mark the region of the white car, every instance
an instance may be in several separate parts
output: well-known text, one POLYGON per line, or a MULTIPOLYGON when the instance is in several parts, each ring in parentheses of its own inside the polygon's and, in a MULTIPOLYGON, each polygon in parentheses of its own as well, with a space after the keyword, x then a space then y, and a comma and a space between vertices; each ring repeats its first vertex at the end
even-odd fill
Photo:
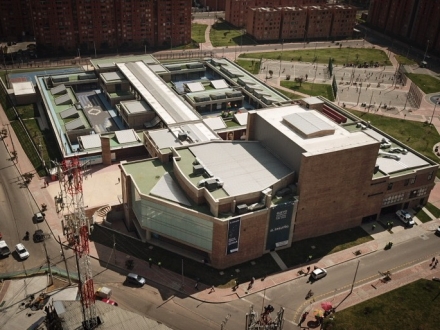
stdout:
POLYGON ((326 276, 327 275, 327 271, 325 269, 321 268, 316 268, 318 269, 313 270, 310 276, 313 280, 317 280, 322 278, 326 276))
POLYGON ((397 217, 407 226, 409 227, 413 227, 415 223, 410 213, 404 210, 398 210, 396 213, 397 217))
POLYGON ((15 246, 15 249, 18 255, 21 260, 27 259, 29 257, 29 253, 22 243, 20 243, 15 246))

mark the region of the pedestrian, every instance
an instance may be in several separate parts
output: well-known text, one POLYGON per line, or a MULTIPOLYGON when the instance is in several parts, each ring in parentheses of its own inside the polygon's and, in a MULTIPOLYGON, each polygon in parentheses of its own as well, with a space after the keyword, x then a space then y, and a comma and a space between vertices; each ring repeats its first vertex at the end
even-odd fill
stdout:
POLYGON ((313 257, 311 256, 313 255, 309 255, 308 258, 309 261, 311 261, 313 257))
POLYGON ((153 264, 152 258, 149 258, 148 263, 149 261, 149 268, 152 268, 152 264, 153 264))
POLYGON ((307 269, 307 273, 311 272, 310 271, 310 266, 308 266, 307 269))
POLYGON ((194 286, 195 289, 198 290, 198 282, 196 282, 194 286))
POLYGON ((438 262, 438 260, 436 260, 435 263, 435 268, 437 266, 438 262))
POLYGON ((161 269, 161 262, 159 260, 158 265, 159 269, 161 269))
POLYGON ((302 314, 300 321, 298 325, 300 328, 302 324, 306 319, 308 314, 308 313, 309 312, 306 312, 302 314))
POLYGON ((373 232, 374 231, 376 227, 377 226, 373 224, 372 227, 373 232))
POLYGON ((214 284, 213 287, 212 285, 209 293, 215 292, 215 289, 214 284))
POLYGON ((118 176, 118 183, 120 183, 120 178, 118 176))
POLYGON ((435 263, 436 259, 434 256, 431 261, 431 264, 435 263))
POLYGON ((250 283, 253 284, 254 284, 255 280, 254 276, 253 278, 252 276, 250 283))

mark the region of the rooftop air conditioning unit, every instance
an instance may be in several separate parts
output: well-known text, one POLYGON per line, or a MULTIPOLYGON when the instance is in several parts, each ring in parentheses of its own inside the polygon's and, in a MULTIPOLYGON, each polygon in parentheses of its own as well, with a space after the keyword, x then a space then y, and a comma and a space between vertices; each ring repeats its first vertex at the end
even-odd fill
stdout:
POLYGON ((188 137, 187 133, 180 132, 178 135, 178 139, 181 141, 185 141, 188 137))

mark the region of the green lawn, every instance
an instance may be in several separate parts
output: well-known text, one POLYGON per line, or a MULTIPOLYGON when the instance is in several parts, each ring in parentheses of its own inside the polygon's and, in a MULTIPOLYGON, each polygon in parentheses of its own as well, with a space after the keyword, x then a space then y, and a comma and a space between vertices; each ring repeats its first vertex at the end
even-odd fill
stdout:
POLYGON ((40 117, 40 115, 36 104, 32 104, 28 105, 16 106, 16 109, 22 119, 28 119, 38 117, 40 117))
POLYGON ((260 70, 260 60, 242 60, 238 59, 237 62, 237 64, 252 74, 258 74, 260 70))
POLYGON ((440 136, 434 126, 425 124, 424 122, 420 122, 394 118, 348 109, 347 110, 366 121, 370 121, 372 125, 383 131, 429 158, 437 162, 439 161, 438 157, 433 154, 433 146, 440 140, 440 136))
POLYGON ((283 61, 293 61, 314 62, 315 57, 316 55, 316 62, 321 63, 328 63, 330 57, 334 59, 333 63, 336 65, 341 65, 347 63, 379 62, 382 66, 384 64, 391 65, 385 52, 377 49, 357 48, 336 48, 314 49, 310 45, 308 49, 283 51, 279 50, 272 52, 250 53, 240 54, 240 58, 257 58, 274 59, 279 60, 281 55, 283 61))
POLYGON ((279 88, 275 88, 276 90, 293 100, 298 99, 304 98, 302 97, 304 96, 297 94, 293 93, 285 91, 285 90, 279 88))
POLYGON ((288 88, 292 90, 312 96, 322 96, 332 101, 334 100, 332 89, 330 84, 318 84, 303 82, 300 87, 300 83, 293 81, 281 81, 280 83, 282 87, 288 88))
POLYGON ((440 218, 440 209, 437 208, 437 207, 430 203, 427 203, 425 207, 427 208, 429 212, 433 214, 436 218, 440 218))
POLYGON ((226 22, 218 22, 211 26, 210 34, 210 38, 211 42, 214 47, 220 47, 240 45, 253 45, 256 43, 252 39, 243 34, 242 29, 238 29, 232 26, 226 22))
POLYGON ((310 254, 313 259, 318 259, 330 254, 335 253, 340 251, 372 240, 372 238, 360 227, 350 229, 326 235, 294 242, 290 248, 277 251, 277 252, 281 258, 288 267, 292 267, 304 263, 310 254))
POLYGON ((420 210, 416 211, 415 216, 423 223, 424 223, 428 222, 432 220, 422 209, 418 209, 420 210))
POLYGON ((403 65, 412 65, 416 64, 416 62, 404 56, 400 55, 395 55, 396 58, 399 63, 403 65))
POLYGON ((428 94, 440 91, 440 80, 432 76, 424 74, 406 73, 406 74, 424 93, 428 94))
POLYGON ((204 43, 205 41, 205 33, 207 26, 206 24, 201 24, 196 23, 192 24, 191 36, 192 40, 193 40, 198 43, 204 43))
MULTIPOLYGON (((391 330, 414 329, 423 330, 434 329, 438 328, 440 321, 440 283, 422 279, 361 303, 354 306, 337 312, 333 321, 326 319, 324 323, 324 329, 341 330, 349 329, 364 330, 382 329, 391 330)), ((379 283, 376 285, 392 285, 379 283)))

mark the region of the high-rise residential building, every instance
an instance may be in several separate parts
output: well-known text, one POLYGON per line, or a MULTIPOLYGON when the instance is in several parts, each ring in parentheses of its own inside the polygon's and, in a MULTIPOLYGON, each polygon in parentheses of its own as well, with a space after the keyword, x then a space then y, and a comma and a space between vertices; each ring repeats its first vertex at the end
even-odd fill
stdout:
POLYGON ((122 50, 149 47, 171 47, 191 42, 191 0, 54 0, 1 0, 0 5, 0 38, 8 41, 35 40, 41 47, 53 52, 77 50, 83 52, 94 50, 118 49, 122 50))
POLYGON ((348 5, 328 5, 327 1, 319 0, 227 0, 226 4, 225 19, 237 27, 245 28, 247 33, 251 35, 258 41, 274 41, 289 40, 334 38, 347 37, 352 36, 356 20, 356 8, 348 5))
POLYGON ((427 50, 432 51, 440 52, 440 21, 438 18, 440 15, 440 2, 435 0, 371 0, 367 23, 372 27, 390 36, 404 40, 427 50))
POLYGON ((294 7, 302 5, 323 5, 327 3, 327 0, 226 0, 225 13, 225 20, 234 25, 238 27, 244 27, 247 23, 247 13, 249 8, 264 7, 294 7))

